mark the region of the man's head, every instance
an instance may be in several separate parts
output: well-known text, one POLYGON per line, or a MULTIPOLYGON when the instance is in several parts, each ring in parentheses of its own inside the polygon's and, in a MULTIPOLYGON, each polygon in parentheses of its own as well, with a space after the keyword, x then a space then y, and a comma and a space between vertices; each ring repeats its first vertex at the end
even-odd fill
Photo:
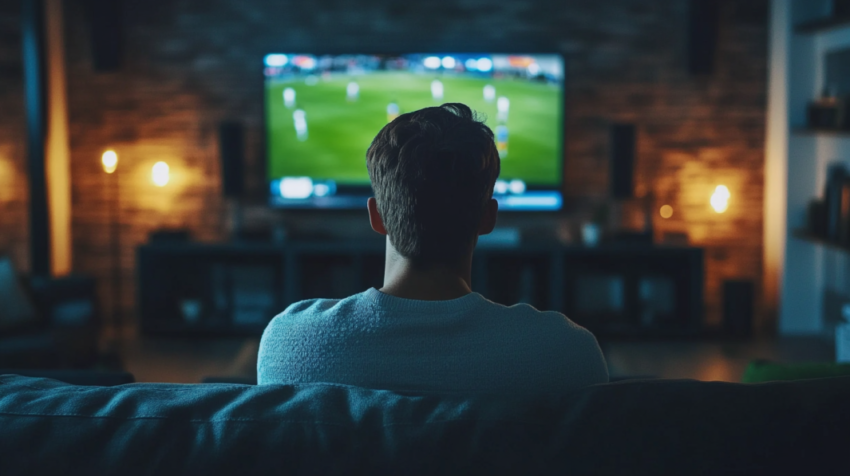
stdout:
POLYGON ((468 106, 457 103, 450 103, 401 115, 382 129, 374 139, 367 153, 367 166, 376 200, 370 200, 370 216, 374 230, 387 234, 392 245, 401 255, 419 265, 455 263, 471 253, 478 235, 489 233, 495 224, 496 202, 492 199, 493 187, 500 170, 500 161, 492 132, 468 106))

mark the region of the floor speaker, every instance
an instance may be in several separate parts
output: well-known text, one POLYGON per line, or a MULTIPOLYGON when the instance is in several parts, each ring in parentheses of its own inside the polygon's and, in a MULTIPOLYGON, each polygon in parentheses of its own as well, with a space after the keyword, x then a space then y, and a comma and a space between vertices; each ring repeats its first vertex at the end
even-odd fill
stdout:
POLYGON ((636 152, 636 128, 634 124, 612 124, 610 130, 610 169, 611 193, 616 198, 631 198, 634 193, 634 167, 636 152))
POLYGON ((122 0, 89 0, 89 14, 91 34, 92 62, 94 70, 100 72, 118 71, 122 65, 123 55, 123 39, 122 0))
POLYGON ((719 6, 720 0, 691 0, 689 7, 688 52, 688 69, 691 74, 698 75, 712 74, 714 69, 718 38, 719 24, 719 6))
POLYGON ((753 320, 755 308, 754 295, 755 297, 755 287, 753 281, 741 280, 730 280, 723 283, 723 314, 724 330, 728 336, 740 338, 747 338, 752 336, 753 330, 753 320))
POLYGON ((225 197, 236 198, 241 197, 244 193, 244 128, 242 124, 237 122, 222 122, 219 127, 219 140, 222 176, 222 191, 225 197))
POLYGON ((850 0, 833 0, 833 11, 832 13, 834 17, 843 18, 850 17, 850 0))

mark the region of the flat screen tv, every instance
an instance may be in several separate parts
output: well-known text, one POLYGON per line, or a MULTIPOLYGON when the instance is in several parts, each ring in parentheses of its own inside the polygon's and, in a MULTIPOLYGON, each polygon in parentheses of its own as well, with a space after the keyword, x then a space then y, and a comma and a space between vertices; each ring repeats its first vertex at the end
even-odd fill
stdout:
POLYGON ((361 54, 328 55, 276 53, 266 55, 264 61, 267 152, 267 174, 271 206, 286 208, 340 209, 364 207, 371 190, 365 159, 366 150, 380 129, 400 114, 449 102, 462 102, 480 113, 494 132, 501 161, 501 173, 493 192, 502 210, 557 210, 561 208, 563 122, 564 66, 562 56, 555 54, 407 54, 395 55, 361 54))

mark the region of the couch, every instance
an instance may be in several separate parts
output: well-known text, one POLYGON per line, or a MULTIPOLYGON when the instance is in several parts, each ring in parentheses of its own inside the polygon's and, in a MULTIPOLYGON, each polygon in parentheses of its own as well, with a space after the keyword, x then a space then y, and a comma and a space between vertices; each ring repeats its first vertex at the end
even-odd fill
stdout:
POLYGON ((331 384, 253 386, 226 384, 132 384, 109 387, 75 386, 50 379, 0 375, 0 475, 27 474, 182 474, 320 474, 510 474, 521 475, 550 474, 801 475, 850 473, 850 377, 756 384, 741 384, 679 380, 637 380, 594 386, 566 395, 548 395, 535 400, 515 401, 495 398, 412 395, 331 384))

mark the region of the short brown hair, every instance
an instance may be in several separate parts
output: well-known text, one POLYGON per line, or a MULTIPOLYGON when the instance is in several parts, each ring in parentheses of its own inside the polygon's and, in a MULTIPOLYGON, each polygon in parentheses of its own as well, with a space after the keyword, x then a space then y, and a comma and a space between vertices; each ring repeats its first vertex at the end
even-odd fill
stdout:
POLYGON ((378 208, 391 243, 401 255, 419 264, 432 263, 451 263, 471 251, 487 201, 492 197, 494 183, 500 172, 500 162, 492 131, 468 106, 458 103, 448 103, 438 107, 430 107, 399 116, 378 133, 367 152, 367 166, 378 208))

